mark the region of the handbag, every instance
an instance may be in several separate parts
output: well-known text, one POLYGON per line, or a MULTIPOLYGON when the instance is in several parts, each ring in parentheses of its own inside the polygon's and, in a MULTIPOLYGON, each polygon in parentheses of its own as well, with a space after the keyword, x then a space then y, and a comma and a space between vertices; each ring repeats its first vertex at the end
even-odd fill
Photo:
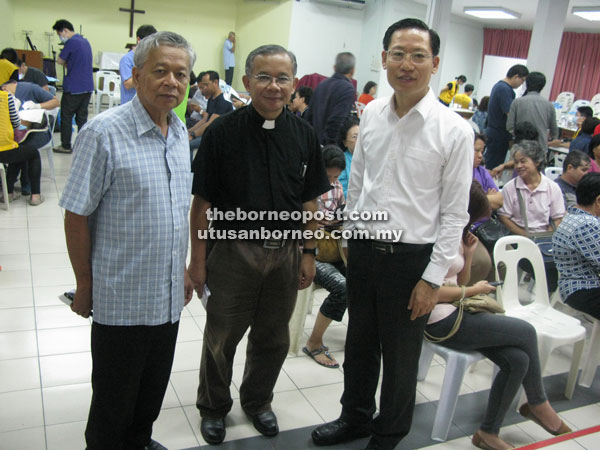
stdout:
POLYGON ((496 243, 500 238, 510 235, 510 230, 494 215, 490 219, 482 224, 474 230, 474 234, 485 247, 491 255, 493 254, 493 250, 496 243))
POLYGON ((461 285, 461 299, 451 303, 458 309, 457 317, 448 335, 441 337, 437 337, 430 335, 427 331, 423 332, 427 341, 435 343, 440 343, 447 340, 456 334, 459 329, 465 311, 472 313, 484 312, 489 313, 497 313, 502 314, 506 312, 491 295, 485 294, 477 294, 473 296, 465 298, 466 287, 461 285))
POLYGON ((552 236, 553 236, 555 229, 554 223, 550 218, 550 224, 554 229, 551 231, 536 232, 532 233, 529 230, 525 204, 523 197, 519 189, 517 189, 517 193, 519 201, 521 215, 524 221, 526 236, 536 244, 542 255, 544 263, 554 263, 553 254, 552 236))
POLYGON ((345 256, 343 252, 341 239, 337 239, 333 238, 330 231, 323 230, 325 236, 321 239, 317 240, 317 246, 318 252, 316 259, 321 262, 332 263, 340 262, 341 261, 346 264, 345 256))

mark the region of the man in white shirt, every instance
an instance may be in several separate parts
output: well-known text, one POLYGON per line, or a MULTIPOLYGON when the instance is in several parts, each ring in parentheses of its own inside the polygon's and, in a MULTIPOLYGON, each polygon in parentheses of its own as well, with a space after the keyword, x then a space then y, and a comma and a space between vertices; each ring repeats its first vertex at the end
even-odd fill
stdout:
POLYGON ((228 36, 224 43, 223 48, 223 55, 225 74, 225 80, 226 84, 230 86, 232 85, 234 68, 235 64, 235 51, 236 37, 235 32, 231 31, 228 36))
POLYGON ((473 160, 473 131, 466 121, 438 101, 429 86, 430 77, 439 69, 439 35, 420 20, 404 19, 390 26, 385 34, 382 62, 395 95, 370 102, 363 113, 359 135, 354 154, 348 193, 347 212, 388 211, 388 220, 382 222, 347 220, 344 226, 350 230, 368 231, 372 240, 349 239, 347 282, 349 318, 344 367, 345 387, 340 418, 316 428, 311 435, 317 445, 331 445, 371 435, 367 449, 393 449, 410 430, 415 400, 417 371, 424 329, 429 314, 437 302, 438 290, 453 259, 457 256, 463 228, 468 222, 467 207, 473 160), (384 366, 379 415, 373 418, 376 409, 375 398, 382 357, 384 366), (382 238, 381 230, 402 230, 399 241, 382 238))

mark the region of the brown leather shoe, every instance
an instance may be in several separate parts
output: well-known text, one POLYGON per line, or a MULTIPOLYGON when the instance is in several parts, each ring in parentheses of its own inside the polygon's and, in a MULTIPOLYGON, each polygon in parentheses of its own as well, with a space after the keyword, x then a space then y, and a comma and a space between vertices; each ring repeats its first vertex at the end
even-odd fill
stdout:
POLYGON ((533 421, 539 425, 543 428, 549 433, 555 436, 572 432, 572 431, 561 419, 561 426, 556 430, 552 430, 550 429, 538 419, 538 417, 532 412, 527 403, 524 403, 519 409, 519 413, 524 417, 533 421))

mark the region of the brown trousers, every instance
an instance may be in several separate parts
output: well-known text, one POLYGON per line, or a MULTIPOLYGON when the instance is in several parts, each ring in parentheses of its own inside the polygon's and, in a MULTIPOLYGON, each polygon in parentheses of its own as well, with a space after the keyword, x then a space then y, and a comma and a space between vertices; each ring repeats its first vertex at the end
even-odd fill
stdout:
POLYGON ((202 417, 224 418, 231 409, 233 402, 230 393, 233 362, 237 345, 250 326, 243 379, 240 389, 240 399, 243 410, 251 415, 270 410, 274 387, 289 348, 289 336, 288 323, 294 310, 299 283, 300 254, 297 241, 288 241, 282 249, 265 249, 258 243, 233 240, 216 241, 207 258, 207 284, 211 292, 207 307, 207 315, 201 360, 198 393, 196 405, 202 417))

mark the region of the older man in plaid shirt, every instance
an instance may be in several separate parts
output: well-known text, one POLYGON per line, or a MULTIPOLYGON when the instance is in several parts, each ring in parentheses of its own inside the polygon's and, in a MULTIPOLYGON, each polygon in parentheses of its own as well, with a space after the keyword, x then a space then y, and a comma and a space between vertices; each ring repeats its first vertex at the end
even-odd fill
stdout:
POLYGON ((88 450, 102 449, 157 450, 165 448, 151 439, 152 425, 158 416, 170 375, 181 311, 190 300, 193 292, 185 267, 188 238, 187 216, 190 202, 191 178, 187 133, 184 125, 171 110, 183 100, 196 54, 185 40, 175 33, 161 32, 147 37, 140 42, 134 57, 133 79, 137 94, 132 101, 97 116, 83 128, 76 141, 72 167, 60 204, 66 209, 65 226, 68 250, 77 281, 77 287, 72 310, 83 317, 93 314, 91 345, 93 362, 92 379, 93 395, 85 434, 88 450))

